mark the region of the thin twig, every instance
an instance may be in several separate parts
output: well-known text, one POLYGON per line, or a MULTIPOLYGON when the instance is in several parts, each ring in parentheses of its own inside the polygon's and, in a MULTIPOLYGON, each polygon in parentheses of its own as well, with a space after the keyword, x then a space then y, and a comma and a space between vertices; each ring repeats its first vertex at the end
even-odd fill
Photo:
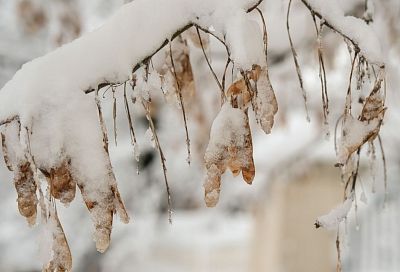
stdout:
POLYGON ((327 118, 329 113, 329 101, 327 89, 327 82, 325 68, 323 57, 322 44, 322 35, 323 21, 320 22, 320 27, 318 28, 315 16, 313 13, 312 16, 316 32, 318 45, 317 51, 318 55, 319 69, 319 75, 321 87, 321 92, 323 108, 324 124, 328 124, 327 118))
POLYGON ((115 94, 115 87, 112 87, 113 103, 113 113, 112 118, 113 116, 113 121, 114 139, 115 144, 117 147, 117 123, 116 119, 117 115, 117 102, 115 94))
POLYGON ((213 68, 212 67, 210 62, 205 51, 204 47, 200 34, 199 30, 196 26, 196 31, 199 39, 202 51, 208 66, 218 86, 221 91, 221 99, 224 98, 224 90, 213 68))
POLYGON ((386 204, 388 192, 387 172, 387 166, 385 153, 384 151, 383 142, 380 135, 378 133, 378 140, 381 152, 382 160, 383 164, 384 178, 384 191, 385 189, 384 203, 386 204))
POLYGON ((259 8, 254 9, 258 12, 262 21, 263 29, 263 34, 264 48, 266 60, 266 64, 267 62, 267 57, 268 39, 268 35, 267 31, 266 22, 264 16, 262 12, 259 8))
POLYGON ((0 126, 10 123, 14 121, 19 121, 19 116, 15 115, 13 116, 8 118, 4 120, 1 120, 0 122, 0 126))
POLYGON ((103 136, 103 147, 107 154, 109 153, 108 146, 108 138, 107 129, 104 120, 102 112, 100 100, 98 95, 99 91, 99 88, 95 93, 95 100, 98 111, 98 115, 99 121, 101 128, 103 136))
POLYGON ((303 81, 300 68, 297 57, 297 53, 294 47, 290 32, 289 19, 290 11, 292 0, 289 0, 288 9, 287 8, 286 26, 290 45, 294 62, 296 69, 297 74, 304 102, 304 103, 306 114, 307 121, 310 121, 310 118, 307 103, 307 94, 303 85, 303 81))
POLYGON ((342 270, 341 256, 340 243, 340 229, 339 231, 340 226, 338 226, 337 234, 336 239, 336 243, 337 257, 337 261, 336 272, 341 272, 342 270))
POLYGON ((133 123, 130 112, 130 109, 126 93, 126 82, 124 85, 124 102, 126 114, 127 116, 130 133, 131 141, 132 145, 136 146, 137 142, 133 125, 133 123))
POLYGON ((179 83, 179 79, 178 79, 174 62, 172 52, 172 46, 170 42, 169 46, 170 54, 170 58, 173 72, 177 86, 177 91, 179 100, 181 107, 182 115, 184 123, 186 137, 187 155, 187 161, 190 166, 191 159, 190 142, 190 140, 188 130, 186 115, 184 104, 181 87, 179 83))
POLYGON ((167 169, 165 163, 166 160, 162 149, 157 135, 153 120, 152 119, 149 106, 142 102, 142 104, 145 110, 147 119, 156 145, 160 158, 161 163, 163 170, 164 179, 165 183, 167 196, 168 214, 168 219, 170 224, 172 224, 172 203, 170 189, 168 181, 166 171, 167 173, 167 169))
MULTIPOLYGON (((230 56, 228 55, 224 70, 223 76, 222 79, 222 89, 225 90, 226 75, 227 71, 228 68, 231 61, 230 56)), ((225 101, 225 93, 224 91, 222 95, 221 93, 221 104, 222 106, 224 99, 225 101)))
POLYGON ((356 60, 359 51, 356 50, 354 56, 353 61, 352 59, 351 69, 349 77, 349 82, 348 87, 345 104, 345 113, 344 111, 345 119, 348 114, 351 114, 351 102, 352 104, 351 95, 351 87, 353 74, 356 60))

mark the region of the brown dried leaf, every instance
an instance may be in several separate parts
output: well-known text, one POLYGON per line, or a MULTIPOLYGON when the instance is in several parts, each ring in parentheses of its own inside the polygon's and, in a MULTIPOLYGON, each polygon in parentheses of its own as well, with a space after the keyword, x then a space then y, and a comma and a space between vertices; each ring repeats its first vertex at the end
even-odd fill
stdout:
POLYGON ((68 243, 63 229, 58 217, 55 207, 50 205, 49 210, 49 216, 47 224, 51 229, 52 234, 53 238, 52 251, 52 260, 44 267, 43 271, 46 272, 55 272, 53 271, 62 272, 72 271, 72 257, 68 243))
POLYGON ((95 228, 94 236, 94 240, 96 244, 96 247, 99 252, 104 252, 109 246, 113 220, 113 215, 115 212, 114 197, 113 193, 110 187, 110 190, 106 192, 100 192, 92 193, 87 191, 84 183, 78 181, 77 184, 81 192, 84 201, 91 215, 95 228))
POLYGON ((379 93, 375 93, 367 97, 363 108, 360 116, 360 120, 363 121, 368 121, 372 120, 376 118, 382 118, 379 116, 381 116, 384 110, 384 103, 379 93))
POLYGON ((346 118, 343 125, 342 138, 341 137, 338 153, 338 165, 345 165, 349 159, 352 154, 357 151, 360 147, 366 143, 374 140, 378 136, 382 122, 384 113, 384 109, 381 116, 370 121, 361 121, 356 119, 350 115, 346 116, 346 118))
POLYGON ((242 167, 242 174, 243 178, 248 184, 252 184, 255 174, 255 168, 253 156, 253 150, 252 137, 250 128, 249 123, 247 117, 246 129, 247 131, 245 135, 245 140, 243 150, 243 160, 244 164, 242 167))
POLYGON ((117 211, 122 221, 122 223, 129 223, 129 218, 117 187, 114 175, 110 165, 109 184, 108 191, 90 191, 85 187, 85 183, 77 179, 77 185, 81 192, 84 201, 91 215, 95 227, 94 240, 96 243, 96 247, 99 252, 105 252, 110 243, 110 237, 112 229, 113 220, 113 216, 117 211))
POLYGON ((230 107, 229 102, 224 104, 220 112, 214 121, 210 135, 210 139, 204 159, 207 173, 204 185, 205 191, 205 200, 207 207, 214 207, 218 201, 219 197, 221 181, 221 177, 225 172, 228 167, 236 177, 241 172, 244 179, 248 184, 252 183, 255 173, 251 133, 247 114, 247 110, 243 110, 230 107))
POLYGON ((266 134, 270 133, 274 123, 274 117, 278 110, 278 106, 274 91, 270 81, 267 68, 263 68, 257 77, 256 85, 257 90, 255 96, 253 96, 253 109, 255 113, 256 119, 259 124, 266 134))
POLYGON ((48 171, 41 169, 42 172, 46 177, 50 186, 50 193, 55 199, 59 199, 62 203, 67 204, 71 202, 74 199, 76 190, 76 183, 72 177, 70 170, 70 164, 69 160, 65 160, 57 167, 53 168, 48 171))
POLYGON ((36 191, 37 187, 34 178, 34 174, 32 170, 28 161, 20 161, 14 174, 14 182, 18 197, 17 198, 19 213, 26 218, 30 226, 31 225, 35 224, 37 212, 37 206, 38 200, 36 195, 36 191))
POLYGON ((204 184, 205 194, 205 202, 207 207, 213 207, 217 204, 219 200, 221 181, 221 175, 226 171, 220 168, 224 168, 221 166, 219 167, 215 164, 211 164, 207 169, 207 175, 206 180, 204 184))

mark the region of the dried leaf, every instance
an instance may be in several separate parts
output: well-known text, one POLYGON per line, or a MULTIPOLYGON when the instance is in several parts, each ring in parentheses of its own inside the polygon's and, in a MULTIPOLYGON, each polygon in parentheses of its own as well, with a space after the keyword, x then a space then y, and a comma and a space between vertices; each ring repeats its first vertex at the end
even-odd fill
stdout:
POLYGON ((77 179, 77 184, 81 192, 84 201, 91 214, 92 220, 95 226, 94 239, 96 243, 96 247, 99 252, 105 252, 110 243, 110 237, 112 229, 113 220, 113 216, 117 211, 123 223, 129 223, 129 218, 117 187, 114 175, 110 167, 110 173, 108 178, 109 182, 109 186, 107 191, 90 191, 85 185, 85 183, 77 179))
POLYGON ((244 111, 240 109, 233 108, 228 101, 223 106, 219 114, 215 119, 211 129, 210 140, 204 157, 207 173, 204 184, 205 192, 205 200, 207 207, 214 207, 218 201, 219 197, 221 181, 221 177, 225 172, 228 167, 236 177, 241 171, 245 181, 249 184, 252 183, 255 173, 255 169, 253 159, 253 155, 251 133, 246 110, 244 111))
POLYGON ((63 229, 58 217, 56 209, 51 204, 49 207, 49 217, 47 221, 47 226, 49 227, 52 234, 53 241, 52 248, 52 259, 43 269, 44 272, 55 272, 53 271, 62 272, 72 271, 72 257, 68 243, 63 229))
POLYGON ((59 199, 62 203, 67 204, 71 202, 74 199, 76 190, 76 183, 72 177, 70 170, 70 164, 69 160, 64 160, 58 167, 52 168, 48 171, 41 169, 42 172, 46 177, 50 186, 50 193, 55 199, 59 199))
POLYGON ((36 220, 38 198, 37 200, 36 191, 37 187, 34 179, 34 175, 32 170, 28 161, 20 161, 14 174, 14 182, 18 197, 17 200, 18 204, 18 208, 21 215, 25 217, 30 225, 34 225, 36 220))
POLYGON ((205 194, 205 202, 208 208, 209 207, 213 207, 217 204, 219 200, 221 181, 221 176, 225 170, 221 164, 219 167, 215 164, 211 164, 207 169, 207 175, 206 180, 204 184, 205 194))
POLYGON ((274 123, 274 117, 278 110, 278 106, 274 91, 270 81, 267 68, 265 66, 260 72, 257 76, 256 81, 256 93, 253 97, 253 109, 255 113, 256 119, 258 123, 264 131, 264 132, 268 134, 270 133, 274 123))

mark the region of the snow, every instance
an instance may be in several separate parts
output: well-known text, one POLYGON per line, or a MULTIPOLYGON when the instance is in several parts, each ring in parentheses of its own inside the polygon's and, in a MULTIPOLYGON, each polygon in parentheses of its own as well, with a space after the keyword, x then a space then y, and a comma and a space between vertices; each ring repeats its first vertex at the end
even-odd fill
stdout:
POLYGON ((381 121, 377 118, 372 120, 368 122, 364 121, 365 122, 359 121, 350 115, 346 117, 343 126, 343 134, 339 141, 337 159, 339 164, 344 165, 347 161, 352 153, 356 151, 361 145, 367 141, 379 127, 381 121))
POLYGON ((337 228, 342 221, 346 218, 352 206, 352 204, 354 200, 354 195, 352 195, 349 197, 341 204, 334 209, 329 212, 328 214, 318 217, 315 224, 319 227, 323 227, 327 229, 333 229, 337 228))
POLYGON ((251 16, 243 10, 239 10, 237 13, 230 15, 227 20, 226 25, 226 43, 230 49, 231 57, 236 67, 245 70, 251 70, 253 64, 257 64, 263 67, 266 63, 266 58, 264 52, 264 45, 262 32, 257 22, 251 19, 251 16))
MULTIPOLYGON (((224 19, 215 17, 212 13, 223 14, 217 9, 229 7, 244 10, 256 2, 248 0, 224 1, 217 3, 210 1, 189 1, 177 0, 169 1, 157 0, 151 1, 139 0, 123 6, 100 28, 42 57, 25 64, 3 88, 0 92, 0 121, 18 115, 22 130, 30 137, 20 138, 23 143, 10 146, 15 151, 22 150, 25 154, 31 150, 37 168, 49 171, 59 166, 67 159, 71 161, 70 172, 80 189, 86 204, 91 213, 96 230, 94 236, 99 251, 103 251, 108 247, 112 221, 112 211, 118 210, 123 221, 128 221, 117 188, 110 160, 103 144, 102 128, 98 121, 97 106, 92 96, 84 94, 84 90, 95 89, 101 82, 123 82, 129 79, 134 66, 156 51, 158 47, 178 30, 194 21, 201 21, 199 17, 208 17, 207 29, 212 22, 224 19), (158 22, 156 29, 153 22, 158 22)), ((148 93, 154 84, 160 85, 159 76, 151 74, 149 82, 143 83, 141 97, 146 100, 150 98, 148 93)), ((19 136, 15 132, 10 139, 12 143, 19 136)))
POLYGON ((363 20, 352 16, 346 16, 343 10, 340 6, 337 0, 302 0, 307 3, 312 7, 314 11, 320 14, 326 22, 355 42, 361 51, 360 53, 369 61, 380 66, 384 64, 385 60, 382 51, 380 42, 377 35, 371 27, 366 24, 363 20))

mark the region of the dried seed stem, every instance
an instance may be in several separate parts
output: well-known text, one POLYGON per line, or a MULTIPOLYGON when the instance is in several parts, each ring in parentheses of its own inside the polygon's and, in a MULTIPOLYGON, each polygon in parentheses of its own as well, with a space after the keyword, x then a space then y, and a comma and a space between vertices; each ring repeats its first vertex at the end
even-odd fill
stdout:
MULTIPOLYGON (((184 123, 186 140, 187 152, 187 161, 190 166, 191 157, 190 144, 190 140, 188 130, 187 121, 184 103, 182 93, 182 91, 176 71, 172 53, 172 47, 171 43, 169 44, 170 58, 173 72, 177 86, 177 91, 178 97, 181 107, 182 115, 184 123)), ((201 43, 201 38, 200 41, 201 43)))
POLYGON ((167 170, 165 162, 166 160, 157 135, 153 120, 151 116, 150 111, 149 105, 142 102, 143 107, 146 113, 146 117, 148 121, 149 125, 150 128, 153 135, 156 146, 157 149, 159 154, 161 163, 163 170, 164 179, 165 183, 167 196, 168 214, 168 219, 170 224, 172 224, 172 203, 170 189, 168 181, 166 171, 167 173, 167 170))
POLYGON ((290 32, 289 19, 290 11, 292 0, 289 0, 286 19, 286 26, 290 45, 293 58, 296 69, 297 74, 304 102, 304 103, 306 114, 307 121, 310 121, 309 110, 308 111, 307 100, 307 94, 303 85, 303 80, 301 70, 298 61, 297 57, 297 53, 294 47, 290 32))

